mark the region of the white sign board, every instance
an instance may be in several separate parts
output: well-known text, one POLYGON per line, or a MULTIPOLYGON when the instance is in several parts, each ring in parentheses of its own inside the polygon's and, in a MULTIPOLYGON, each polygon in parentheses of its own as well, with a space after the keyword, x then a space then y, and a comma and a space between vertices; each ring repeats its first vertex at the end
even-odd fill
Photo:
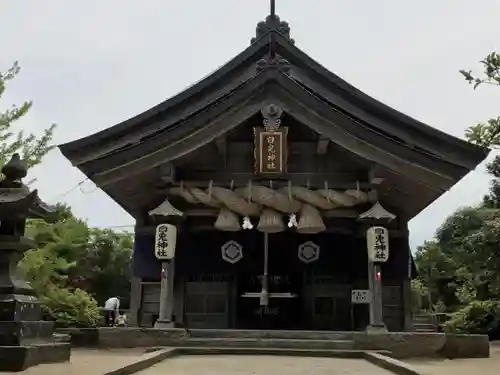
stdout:
POLYGON ((354 304, 369 304, 371 299, 371 294, 369 290, 352 290, 351 293, 351 303, 354 304))
POLYGON ((366 236, 367 240, 367 245, 368 257, 370 261, 375 262, 387 262, 389 258, 389 235, 388 231, 385 227, 377 226, 368 228, 366 236))
POLYGON ((169 224, 161 224, 156 227, 155 244, 155 255, 157 259, 164 260, 170 260, 174 258, 175 254, 176 243, 177 235, 177 229, 175 225, 169 224))

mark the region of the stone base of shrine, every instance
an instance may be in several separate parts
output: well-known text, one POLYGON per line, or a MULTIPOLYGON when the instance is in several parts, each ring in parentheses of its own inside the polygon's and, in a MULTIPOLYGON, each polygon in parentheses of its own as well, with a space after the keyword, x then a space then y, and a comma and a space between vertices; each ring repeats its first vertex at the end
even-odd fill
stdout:
POLYGON ((480 358, 489 357, 489 341, 487 335, 460 335, 437 333, 399 332, 352 332, 306 331, 250 330, 172 329, 142 328, 96 328, 94 329, 66 329, 58 330, 59 333, 69 334, 73 345, 112 348, 151 347, 194 347, 217 348, 229 347, 236 348, 265 348, 302 349, 328 351, 385 351, 395 358, 439 357, 450 358, 480 358))
POLYGON ((63 343, 55 342, 53 337, 54 323, 45 321, 0 321, 0 371, 21 371, 32 366, 43 363, 52 363, 69 361, 71 346, 69 343, 63 343))
POLYGON ((13 372, 18 371, 22 371, 32 366, 45 363, 51 363, 66 362, 70 360, 71 345, 67 343, 41 343, 39 344, 16 346, 0 346, 0 371, 9 371, 13 372))

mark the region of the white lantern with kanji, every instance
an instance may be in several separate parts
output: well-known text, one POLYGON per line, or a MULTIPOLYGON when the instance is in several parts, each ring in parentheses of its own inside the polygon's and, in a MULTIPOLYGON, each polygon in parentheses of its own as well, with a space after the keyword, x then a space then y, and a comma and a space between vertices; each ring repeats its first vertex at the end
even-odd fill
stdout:
POLYGON ((366 234, 367 242, 368 257, 370 261, 375 262, 387 262, 389 258, 389 234, 387 228, 379 226, 369 227, 366 234))
POLYGON ((161 224, 156 227, 155 244, 155 255, 157 259, 164 260, 170 260, 174 258, 175 254, 176 243, 177 237, 177 229, 175 225, 169 224, 161 224))

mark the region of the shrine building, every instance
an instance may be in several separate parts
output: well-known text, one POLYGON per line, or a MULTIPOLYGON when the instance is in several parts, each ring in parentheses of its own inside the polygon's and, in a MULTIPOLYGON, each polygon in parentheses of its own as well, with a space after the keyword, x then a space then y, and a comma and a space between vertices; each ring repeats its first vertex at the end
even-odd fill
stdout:
POLYGON ((409 246, 408 222, 484 160, 489 151, 442 132, 391 108, 350 85, 303 52, 291 38, 289 25, 276 15, 273 7, 269 16, 257 25, 256 33, 249 46, 215 72, 175 96, 130 119, 92 135, 59 146, 64 156, 136 220, 131 301, 129 320, 132 325, 223 329, 362 330, 373 325, 393 331, 411 330, 410 281, 416 272, 409 246), (158 228, 176 230, 175 254, 164 260, 167 242, 158 239, 158 228))

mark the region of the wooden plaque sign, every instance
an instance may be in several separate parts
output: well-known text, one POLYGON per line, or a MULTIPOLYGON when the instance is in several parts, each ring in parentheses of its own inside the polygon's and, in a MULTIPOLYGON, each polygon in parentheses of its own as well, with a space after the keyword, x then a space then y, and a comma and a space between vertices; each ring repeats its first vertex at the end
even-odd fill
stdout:
POLYGON ((277 131, 271 132, 267 131, 263 128, 255 128, 255 142, 256 170, 256 174, 262 176, 277 177, 286 173, 287 145, 287 128, 282 128, 277 131))
POLYGON ((258 127, 254 128, 255 150, 255 172, 257 176, 272 178, 276 178, 286 174, 287 168, 287 142, 288 128, 284 127, 280 127, 281 123, 282 109, 274 105, 270 105, 261 110, 263 117, 263 127, 258 127))

